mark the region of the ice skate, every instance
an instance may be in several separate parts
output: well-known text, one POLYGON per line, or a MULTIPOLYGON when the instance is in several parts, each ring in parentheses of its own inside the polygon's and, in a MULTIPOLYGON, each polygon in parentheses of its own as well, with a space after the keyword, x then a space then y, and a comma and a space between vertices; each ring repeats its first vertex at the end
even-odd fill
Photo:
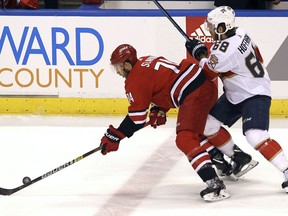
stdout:
POLYGON ((258 165, 259 162, 252 160, 252 157, 248 154, 242 151, 239 147, 235 145, 234 150, 234 154, 231 158, 232 168, 232 172, 234 176, 238 178, 242 176, 258 165))
POLYGON ((231 164, 227 162, 224 158, 224 156, 222 152, 216 148, 215 148, 209 152, 211 158, 212 164, 216 167, 216 171, 219 176, 222 177, 226 176, 230 176, 232 172, 232 168, 231 164))
POLYGON ((226 190, 226 188, 222 180, 221 180, 217 177, 206 181, 206 182, 208 186, 207 188, 200 192, 200 195, 205 201, 210 202, 218 201, 229 198, 230 196, 226 190))
POLYGON ((287 169, 283 172, 284 173, 285 179, 285 180, 282 184, 282 188, 284 189, 287 194, 288 192, 288 169, 287 169))

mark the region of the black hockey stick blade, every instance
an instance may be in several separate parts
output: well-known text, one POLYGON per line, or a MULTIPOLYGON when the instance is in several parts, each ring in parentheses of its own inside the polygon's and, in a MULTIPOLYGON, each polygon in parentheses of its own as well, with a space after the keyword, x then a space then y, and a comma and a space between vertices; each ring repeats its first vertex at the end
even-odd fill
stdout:
POLYGON ((189 37, 187 35, 183 30, 170 15, 162 6, 157 0, 153 0, 153 1, 157 7, 161 10, 170 21, 174 26, 180 33, 185 39, 187 42, 190 41, 189 37))
POLYGON ((77 162, 94 153, 99 151, 102 147, 101 148, 100 146, 96 148, 91 150, 80 156, 54 169, 34 179, 30 182, 17 187, 12 189, 8 189, 2 188, 0 186, 0 195, 7 195, 7 196, 15 193, 33 184, 50 176, 54 174, 59 171, 60 171, 77 162))

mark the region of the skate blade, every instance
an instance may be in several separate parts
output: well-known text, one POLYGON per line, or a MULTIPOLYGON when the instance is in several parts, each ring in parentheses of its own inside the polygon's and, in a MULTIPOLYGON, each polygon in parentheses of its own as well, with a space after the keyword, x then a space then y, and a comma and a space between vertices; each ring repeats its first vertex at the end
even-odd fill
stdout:
POLYGON ((237 178, 232 172, 230 175, 226 175, 224 174, 220 171, 216 169, 216 172, 218 176, 222 179, 226 178, 224 179, 228 180, 237 181, 238 180, 238 176, 237 178))
POLYGON ((233 181, 238 181, 239 177, 238 177, 232 173, 232 174, 228 176, 226 177, 233 181))
POLYGON ((208 202, 214 202, 229 198, 230 196, 228 192, 224 189, 222 189, 219 194, 219 195, 214 194, 216 193, 210 193, 203 196, 203 199, 208 202))
POLYGON ((247 164, 246 164, 242 170, 238 173, 234 175, 237 179, 239 178, 254 168, 259 164, 259 162, 254 160, 252 160, 247 164))

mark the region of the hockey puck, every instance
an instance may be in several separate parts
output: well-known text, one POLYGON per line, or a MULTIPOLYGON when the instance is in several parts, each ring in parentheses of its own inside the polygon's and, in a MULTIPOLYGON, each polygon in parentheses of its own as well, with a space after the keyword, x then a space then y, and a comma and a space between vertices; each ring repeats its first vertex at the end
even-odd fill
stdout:
POLYGON ((27 177, 24 177, 22 181, 24 183, 22 184, 27 184, 31 182, 31 179, 30 178, 26 176, 27 177))

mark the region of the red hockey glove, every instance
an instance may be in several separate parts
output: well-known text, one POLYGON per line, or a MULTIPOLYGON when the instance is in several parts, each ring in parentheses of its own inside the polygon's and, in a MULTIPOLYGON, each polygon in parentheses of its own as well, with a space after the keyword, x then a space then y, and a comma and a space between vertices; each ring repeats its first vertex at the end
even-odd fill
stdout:
POLYGON ((111 125, 110 125, 103 137, 102 137, 100 145, 102 147, 101 152, 104 155, 112 151, 116 151, 118 150, 120 141, 124 138, 125 138, 125 135, 116 129, 111 125))
POLYGON ((167 120, 166 115, 167 110, 162 109, 156 106, 152 106, 150 110, 149 119, 150 124, 153 128, 157 128, 157 126, 163 125, 165 124, 167 120))
POLYGON ((20 8, 36 9, 38 9, 38 4, 39 4, 38 0, 20 0, 19 5, 20 8))

